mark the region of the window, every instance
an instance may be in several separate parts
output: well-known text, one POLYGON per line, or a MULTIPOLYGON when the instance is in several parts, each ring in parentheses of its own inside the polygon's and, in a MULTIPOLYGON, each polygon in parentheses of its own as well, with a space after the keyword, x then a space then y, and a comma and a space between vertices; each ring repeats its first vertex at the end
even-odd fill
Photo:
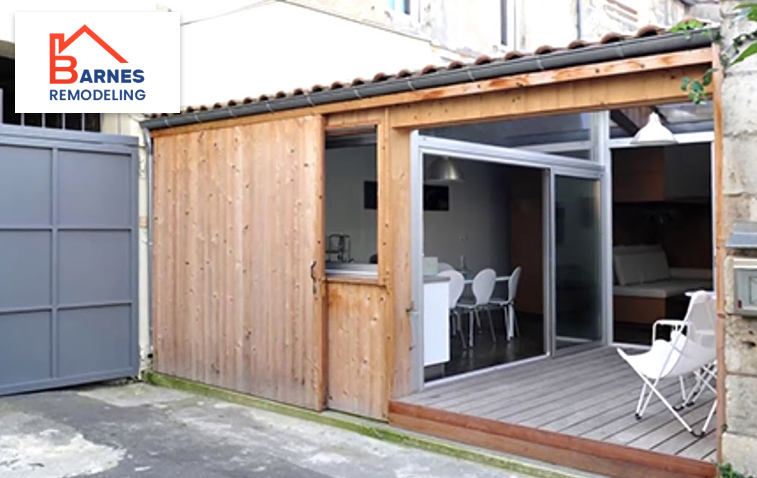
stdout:
POLYGON ((412 10, 411 7, 412 0, 388 0, 388 5, 390 10, 393 11, 403 13, 410 16, 412 10))
POLYGON ((515 43, 515 0, 501 0, 501 44, 514 49, 516 48, 515 43))

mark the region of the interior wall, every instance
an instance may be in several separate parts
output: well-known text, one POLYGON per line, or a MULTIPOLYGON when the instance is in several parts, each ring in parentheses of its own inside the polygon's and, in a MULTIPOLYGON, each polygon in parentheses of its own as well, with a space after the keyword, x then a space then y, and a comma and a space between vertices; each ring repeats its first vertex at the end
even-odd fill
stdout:
POLYGON ((663 203, 656 205, 625 203, 615 203, 613 209, 613 241, 615 245, 661 244, 667 256, 670 267, 685 268, 703 268, 708 269, 712 267, 712 237, 711 210, 709 204, 675 204, 663 203), (659 223, 660 219, 667 222, 659 223))
POLYGON ((513 266, 521 266, 521 276, 519 284, 516 306, 518 311, 539 314, 543 313, 544 288, 543 261, 543 201, 542 170, 531 168, 511 168, 510 208, 511 261, 513 266))
POLYGON ((368 210, 363 207, 364 181, 377 181, 376 149, 374 145, 355 147, 327 149, 326 154, 326 210, 326 236, 333 234, 348 234, 351 240, 351 255, 356 263, 368 263, 371 256, 377 253, 377 210, 368 210))
POLYGON ((670 146, 656 152, 654 148, 625 149, 614 152, 614 164, 613 173, 615 186, 623 186, 617 182, 631 183, 633 189, 624 193, 624 200, 613 202, 613 245, 661 244, 667 256, 670 267, 712 269, 712 217, 710 183, 711 152, 709 143, 670 146), (633 171, 619 164, 617 160, 650 167, 633 171), (655 160, 659 165, 651 167, 655 160))
POLYGON ((424 256, 437 256, 439 260, 459 269, 461 256, 465 256, 466 267, 474 274, 480 270, 489 267, 494 269, 499 276, 510 273, 509 244, 510 214, 508 205, 509 197, 509 167, 476 161, 455 161, 464 178, 463 182, 449 184, 449 211, 424 211, 424 256))

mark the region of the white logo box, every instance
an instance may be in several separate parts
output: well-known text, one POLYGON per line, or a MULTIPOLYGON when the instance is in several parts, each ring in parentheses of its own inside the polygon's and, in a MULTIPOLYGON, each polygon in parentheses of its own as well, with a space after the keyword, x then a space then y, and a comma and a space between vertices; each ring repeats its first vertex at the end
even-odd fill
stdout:
POLYGON ((16 12, 15 20, 15 112, 20 113, 175 113, 180 111, 180 20, 178 12, 16 12))

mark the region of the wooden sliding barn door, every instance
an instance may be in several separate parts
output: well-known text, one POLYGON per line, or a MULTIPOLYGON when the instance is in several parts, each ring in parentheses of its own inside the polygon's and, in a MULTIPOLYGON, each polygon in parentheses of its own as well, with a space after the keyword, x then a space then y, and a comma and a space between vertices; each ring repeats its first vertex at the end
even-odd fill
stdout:
POLYGON ((154 302, 156 367, 158 371, 290 404, 320 410, 325 406, 325 365, 326 353, 324 283, 324 124, 321 116, 310 116, 155 137, 155 240, 154 257, 155 297, 154 302))

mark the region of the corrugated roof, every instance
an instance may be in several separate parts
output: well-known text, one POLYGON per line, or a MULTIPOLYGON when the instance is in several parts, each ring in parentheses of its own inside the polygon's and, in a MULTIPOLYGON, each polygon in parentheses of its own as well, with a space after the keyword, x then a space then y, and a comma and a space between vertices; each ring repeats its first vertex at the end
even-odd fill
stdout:
MULTIPOLYGON (((470 62, 455 61, 445 65, 429 65, 417 70, 403 69, 395 73, 378 72, 370 78, 356 78, 351 81, 335 81, 327 85, 317 84, 307 88, 298 88, 292 91, 280 91, 275 93, 217 102, 211 105, 188 106, 179 113, 167 114, 151 114, 150 119, 183 115, 195 115, 202 112, 232 108, 259 103, 274 103, 278 100, 297 98, 327 92, 361 87, 369 85, 387 84, 391 82, 435 75, 439 73, 470 70, 487 65, 499 64, 531 57, 545 60, 564 52, 604 47, 629 41, 664 36, 671 33, 670 29, 654 25, 648 25, 638 29, 634 34, 623 34, 611 31, 597 41, 574 40, 564 47, 556 47, 549 45, 540 46, 533 52, 510 51, 503 55, 494 57, 483 55, 470 62)), ((357 99, 361 96, 357 95, 353 99, 357 99)), ((277 109, 272 107, 271 111, 277 109)))

